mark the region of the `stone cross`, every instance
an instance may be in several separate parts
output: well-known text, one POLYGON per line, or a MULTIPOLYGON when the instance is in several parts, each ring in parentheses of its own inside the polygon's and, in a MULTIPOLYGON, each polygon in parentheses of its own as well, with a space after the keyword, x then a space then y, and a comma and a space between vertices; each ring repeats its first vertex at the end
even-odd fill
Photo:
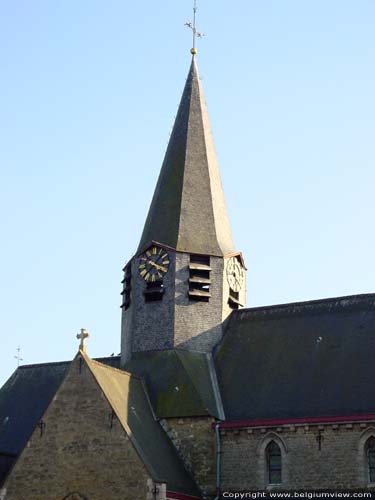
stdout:
POLYGON ((81 328, 80 333, 76 335, 77 339, 81 340, 80 341, 80 344, 79 349, 84 352, 86 351, 86 340, 89 336, 89 334, 86 329, 81 328))

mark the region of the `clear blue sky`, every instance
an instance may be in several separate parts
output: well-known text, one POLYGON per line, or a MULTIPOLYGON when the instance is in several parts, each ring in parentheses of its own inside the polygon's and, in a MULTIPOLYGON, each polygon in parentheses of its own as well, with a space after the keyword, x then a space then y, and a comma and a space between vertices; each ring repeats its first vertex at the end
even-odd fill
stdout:
MULTIPOLYGON (((121 268, 136 248, 159 171, 190 62, 190 33, 183 23, 191 18, 191 1, 133 2, 126 0, 66 0, 62 2, 17 0, 0 3, 0 170, 1 246, 0 384, 14 371, 16 348, 20 345, 25 363, 71 359, 77 350, 76 332, 83 326, 91 332, 88 352, 92 357, 119 352, 121 268)), ((206 36, 199 44, 198 62, 209 109, 236 247, 243 251, 248 268, 248 306, 254 306, 375 291, 374 236, 375 136, 375 41, 374 32, 375 2, 371 0, 283 0, 200 1, 198 27, 206 36)))

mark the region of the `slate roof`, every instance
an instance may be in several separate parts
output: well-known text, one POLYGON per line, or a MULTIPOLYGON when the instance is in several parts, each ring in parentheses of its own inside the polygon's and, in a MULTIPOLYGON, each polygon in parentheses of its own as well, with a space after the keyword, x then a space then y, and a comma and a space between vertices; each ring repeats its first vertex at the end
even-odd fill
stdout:
POLYGON ((373 396, 375 376, 375 294, 368 294, 306 302, 240 310, 233 313, 221 343, 216 349, 215 360, 225 413, 228 421, 331 416, 349 416, 375 413, 375 402, 373 396))
POLYGON ((184 252, 222 256, 234 251, 230 227, 211 130, 202 88, 194 56, 191 65, 173 129, 138 249, 138 254, 154 241, 184 252))
POLYGON ((150 398, 155 412, 159 418, 170 417, 213 416, 220 419, 224 419, 220 395, 217 386, 216 377, 210 354, 171 349, 173 350, 137 352, 132 354, 132 360, 124 367, 129 371, 140 376, 145 380, 150 398))
POLYGON ((90 359, 87 355, 81 353, 116 414, 127 434, 153 479, 158 482, 166 482, 168 491, 176 492, 195 496, 200 498, 199 490, 187 472, 172 443, 165 432, 157 421, 152 410, 143 381, 139 378, 125 371, 111 367, 90 359))
MULTIPOLYGON (((375 294, 361 295, 238 310, 233 312, 227 324, 223 339, 214 352, 215 375, 211 355, 178 350, 152 351, 136 354, 126 368, 134 374, 134 403, 128 405, 138 408, 137 413, 146 412, 149 428, 154 432, 150 408, 146 411, 146 395, 137 376, 144 377, 149 397, 157 417, 210 416, 232 422, 281 419, 346 416, 363 416, 375 413, 375 403, 372 396, 375 378, 375 294), (220 395, 216 391, 216 374, 220 395)), ((0 455, 5 454, 0 461, 0 481, 12 459, 11 455, 19 454, 62 381, 70 362, 20 366, 0 391, 0 455)), ((159 457, 164 453, 151 449, 148 456, 148 430, 138 427, 135 415, 129 414, 126 425, 133 427, 146 461, 152 464, 152 454, 159 457)), ((100 358, 99 363, 119 367, 121 357, 100 358)), ((101 373, 116 372, 119 380, 125 372, 104 367, 96 370, 101 373)), ((113 394, 121 389, 107 386, 103 375, 100 384, 113 394)), ((154 472, 158 477, 166 474, 154 464, 154 472)), ((160 449, 168 449, 167 443, 163 442, 160 449)))

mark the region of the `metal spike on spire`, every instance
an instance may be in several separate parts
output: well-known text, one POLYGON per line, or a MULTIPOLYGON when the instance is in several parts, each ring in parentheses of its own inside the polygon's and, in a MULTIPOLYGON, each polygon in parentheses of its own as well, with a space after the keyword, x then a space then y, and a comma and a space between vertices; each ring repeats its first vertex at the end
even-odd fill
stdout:
POLYGON ((197 4, 197 0, 194 0, 193 13, 193 22, 189 21, 185 23, 185 27, 186 26, 192 30, 193 37, 192 42, 193 40, 193 46, 191 50, 191 53, 193 56, 197 54, 196 43, 196 39, 198 38, 202 38, 204 35, 204 33, 200 32, 197 31, 196 26, 196 22, 197 4))
POLYGON ((14 357, 17 361, 17 367, 21 366, 20 365, 20 362, 24 360, 23 359, 20 354, 21 350, 21 349, 18 345, 17 350, 17 355, 14 356, 14 357))

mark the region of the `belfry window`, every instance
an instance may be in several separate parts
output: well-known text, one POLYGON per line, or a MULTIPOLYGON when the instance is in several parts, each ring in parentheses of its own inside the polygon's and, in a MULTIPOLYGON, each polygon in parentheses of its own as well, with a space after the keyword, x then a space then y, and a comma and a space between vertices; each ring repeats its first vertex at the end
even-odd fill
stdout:
POLYGON ((131 282, 131 264, 128 264, 124 269, 124 279, 122 280, 123 286, 123 290, 121 294, 123 297, 123 299, 121 307, 125 310, 129 309, 130 304, 131 282))
POLYGON ((367 466, 368 468, 368 479, 369 483, 375 483, 375 437, 371 437, 367 440, 366 445, 367 466))
POLYGON ((164 292, 164 287, 163 280, 157 280, 159 281, 151 282, 147 282, 146 287, 144 291, 145 302, 151 302, 158 301, 162 300, 164 292))
POLYGON ((193 301, 201 301, 208 302, 211 296, 210 291, 211 282, 210 277, 210 273, 211 269, 210 264, 210 256, 194 255, 190 255, 189 272, 189 299, 193 301))
POLYGON ((269 485, 280 484, 282 481, 282 469, 281 450, 275 441, 271 441, 266 448, 267 479, 269 485))
POLYGON ((240 305, 241 305, 239 301, 239 292, 234 291, 230 288, 228 303, 231 309, 239 309, 240 305))

